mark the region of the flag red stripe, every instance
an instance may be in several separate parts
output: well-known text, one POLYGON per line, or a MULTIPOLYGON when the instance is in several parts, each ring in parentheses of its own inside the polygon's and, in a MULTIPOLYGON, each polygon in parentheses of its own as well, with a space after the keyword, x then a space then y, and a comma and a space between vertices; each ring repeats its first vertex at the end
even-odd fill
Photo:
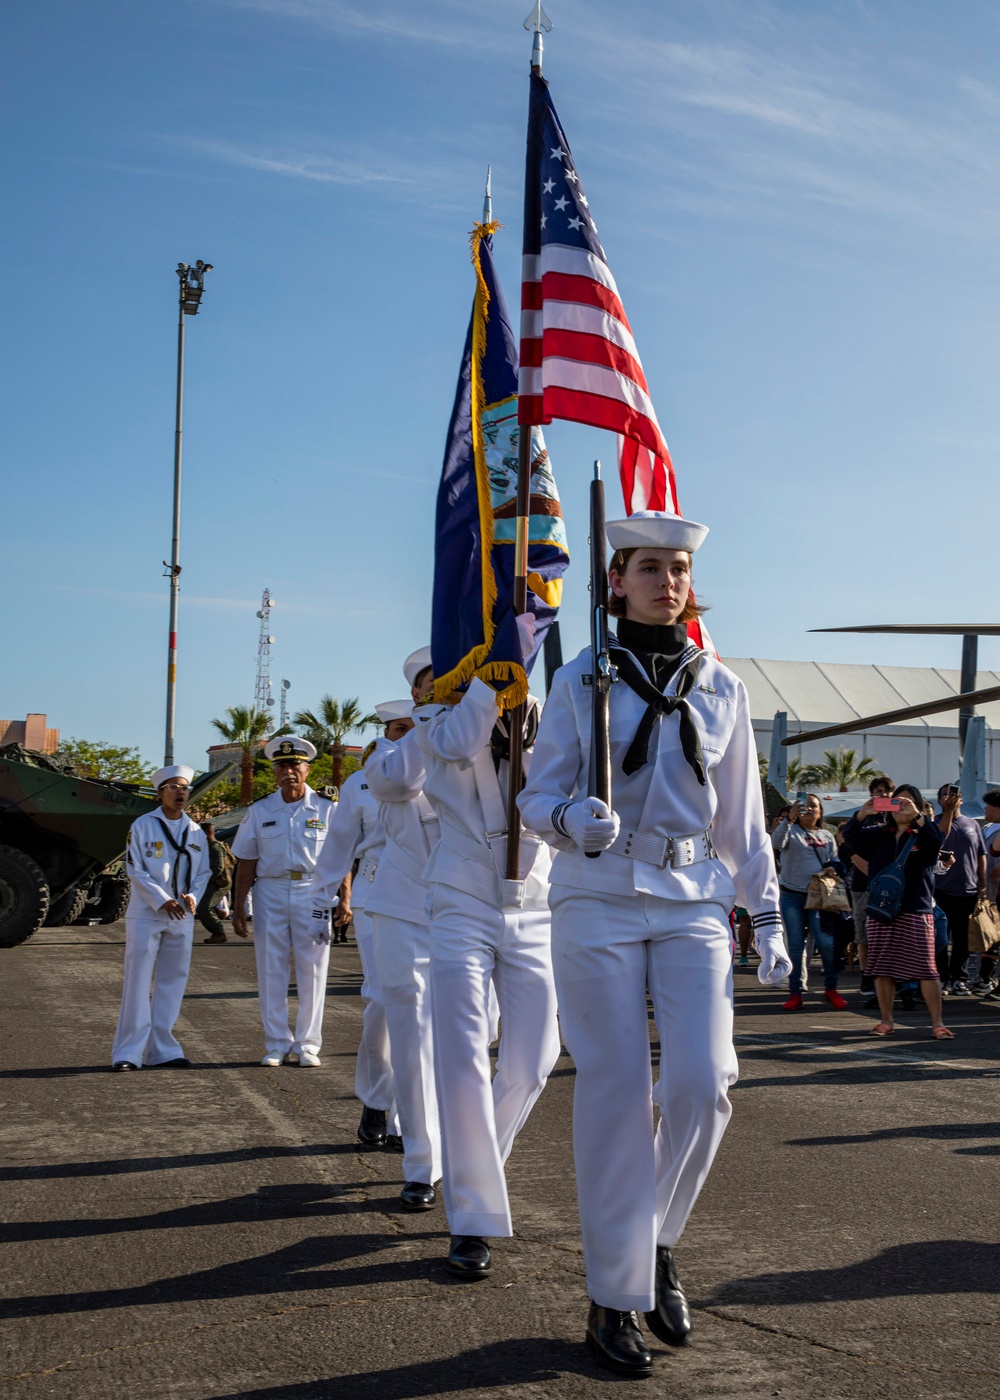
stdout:
POLYGON ((542 283, 535 281, 524 281, 522 285, 522 294, 521 309, 526 310, 541 311, 543 303, 543 296, 542 283))
MULTIPOLYGON (((587 333, 550 328, 545 328, 542 338, 542 357, 553 356, 608 367, 628 377, 648 395, 648 387, 641 365, 634 357, 621 347, 601 336, 587 333)), ((540 366, 542 360, 537 360, 534 367, 540 366)))
POLYGON ((620 299, 611 289, 589 277, 547 270, 542 277, 541 285, 543 301, 555 300, 598 307, 615 317, 631 332, 630 326, 620 299))

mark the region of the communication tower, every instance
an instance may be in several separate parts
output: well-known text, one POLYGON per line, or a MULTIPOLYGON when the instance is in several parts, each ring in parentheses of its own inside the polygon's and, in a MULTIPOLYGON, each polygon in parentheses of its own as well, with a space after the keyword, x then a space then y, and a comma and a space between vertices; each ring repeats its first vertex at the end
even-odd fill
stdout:
MULTIPOLYGON (((257 660, 257 670, 254 706, 256 710, 267 712, 274 707, 275 702, 271 691, 270 670, 270 648, 275 642, 275 637, 270 634, 270 612, 275 603, 266 587, 263 592, 261 608, 257 613, 260 625, 257 660)), ((269 715, 268 732, 272 728, 269 715)))
POLYGON ((287 726, 288 720, 287 695, 291 682, 284 678, 281 682, 281 692, 279 722, 279 727, 283 729, 287 726))

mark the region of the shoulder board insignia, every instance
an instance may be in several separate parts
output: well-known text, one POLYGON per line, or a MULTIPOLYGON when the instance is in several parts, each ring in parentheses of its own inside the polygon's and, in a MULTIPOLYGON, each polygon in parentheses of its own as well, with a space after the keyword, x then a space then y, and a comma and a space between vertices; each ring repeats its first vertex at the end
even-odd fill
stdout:
POLYGON ((369 789, 367 784, 363 783, 359 785, 361 790, 368 791, 369 789))
POLYGON ((583 674, 581 678, 583 686, 593 686, 593 678, 592 674, 583 674))

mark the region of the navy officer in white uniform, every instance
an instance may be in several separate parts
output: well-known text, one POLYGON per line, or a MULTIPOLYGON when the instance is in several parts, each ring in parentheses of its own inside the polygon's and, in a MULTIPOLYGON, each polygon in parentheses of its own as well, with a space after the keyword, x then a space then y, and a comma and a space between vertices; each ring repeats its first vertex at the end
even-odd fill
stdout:
MULTIPOLYGON (((338 917, 352 915, 363 974, 361 996, 364 1003, 361 1038, 356 1061, 355 1094, 363 1106, 357 1136, 368 1147, 402 1147, 394 1104, 395 1093, 385 1001, 375 960, 371 920, 366 910, 386 840, 379 818, 379 804, 372 795, 364 766, 377 746, 373 743, 362 757, 362 768, 349 776, 343 784, 317 868, 316 880, 319 888, 329 899, 341 891, 338 917)), ((412 728, 412 699, 383 702, 374 707, 387 740, 396 741, 412 728)))
POLYGON ((610 690, 613 810, 587 794, 591 725, 591 656, 588 650, 557 672, 545 709, 520 810, 527 826, 558 849, 551 871, 552 951, 562 1033, 575 1063, 574 1151, 590 1310, 585 1341, 601 1366, 630 1376, 649 1375, 653 1365, 637 1313, 661 1341, 679 1346, 690 1331, 690 1316, 672 1254, 704 1182, 732 1111, 727 1092, 736 1079, 729 912, 737 902, 752 914, 763 984, 779 981, 790 968, 781 936, 778 886, 765 821, 746 687, 723 663, 689 641, 686 622, 699 614, 691 595, 691 557, 708 528, 662 512, 637 512, 627 520, 609 522, 611 612, 620 618, 611 657, 619 681, 610 690), (652 1086, 646 989, 652 999, 661 1048, 659 1082, 652 1086), (661 1117, 654 1135, 653 1099, 661 1117))
POLYGON ((112 1051, 112 1068, 119 1072, 137 1070, 141 1065, 186 1068, 190 1063, 174 1033, 188 977, 193 944, 194 914, 211 876, 207 839, 197 824, 184 812, 194 771, 185 765, 172 765, 157 770, 152 779, 161 807, 136 819, 129 830, 126 863, 131 892, 126 912, 126 939, 123 996, 112 1051))
MULTIPOLYGON (((435 1068, 444 1157, 444 1200, 452 1238, 447 1265, 465 1280, 485 1277, 492 1269, 488 1238, 513 1235, 504 1164, 561 1051, 550 950, 549 846, 528 832, 521 835, 517 880, 506 879, 509 770, 509 715, 500 715, 495 689, 477 677, 457 704, 420 707, 414 712, 414 736, 425 762, 424 794, 440 818, 440 839, 424 874, 431 883, 431 978, 435 1068), (503 1024, 495 1076, 491 1076, 491 996, 494 986, 503 1024)), ((522 758, 527 768, 538 723, 539 703, 529 696, 522 758)))
POLYGON ((300 1067, 319 1067, 330 947, 330 917, 333 900, 317 895, 313 876, 329 827, 333 804, 308 786, 309 764, 317 756, 314 744, 297 736, 272 738, 263 751, 273 764, 278 791, 253 803, 238 830, 231 849, 238 860, 232 928, 239 937, 247 937, 246 897, 253 886, 254 939, 260 1009, 266 1052, 261 1063, 271 1067, 297 1062, 300 1067), (298 1004, 294 1036, 289 1027, 288 992, 290 960, 294 965, 298 1004))

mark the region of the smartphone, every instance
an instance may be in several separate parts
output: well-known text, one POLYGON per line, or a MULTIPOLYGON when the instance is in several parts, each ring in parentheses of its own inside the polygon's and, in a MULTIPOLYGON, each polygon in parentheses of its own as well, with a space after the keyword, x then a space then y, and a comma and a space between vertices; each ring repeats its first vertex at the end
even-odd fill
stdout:
POLYGON ((960 788, 954 785, 950 785, 947 790, 947 795, 950 797, 960 795, 960 788))
POLYGON ((873 797, 873 811, 877 813, 880 812, 896 812, 900 810, 900 802, 892 798, 878 796, 873 797))
POLYGON ((795 797, 795 801, 801 808, 805 807, 808 797, 808 793, 804 790, 797 792, 795 797))

